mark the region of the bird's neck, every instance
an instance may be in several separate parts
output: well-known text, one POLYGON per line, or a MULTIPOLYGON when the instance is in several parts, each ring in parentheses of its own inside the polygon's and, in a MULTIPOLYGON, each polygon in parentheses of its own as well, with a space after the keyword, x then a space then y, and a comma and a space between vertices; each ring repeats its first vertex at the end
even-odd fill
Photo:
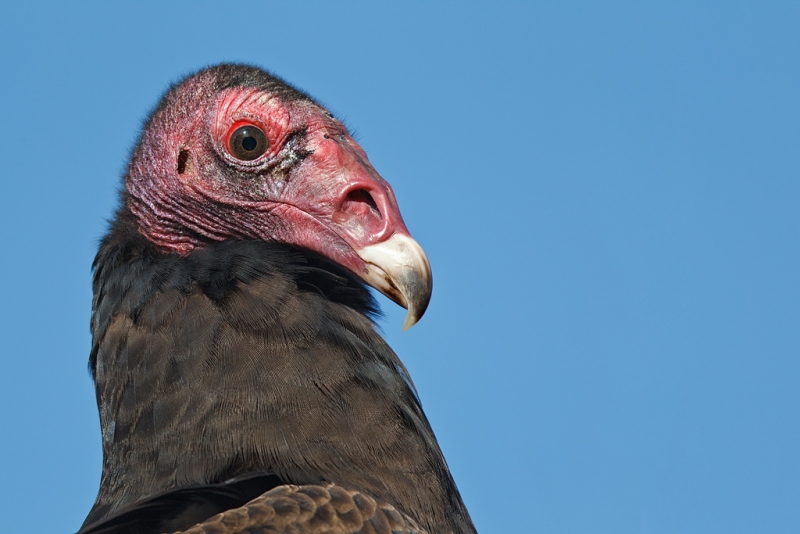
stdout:
POLYGON ((446 465, 400 361, 376 332, 367 314, 375 313, 374 302, 365 287, 349 273, 313 255, 271 242, 223 242, 184 257, 160 253, 120 219, 102 244, 95 263, 91 361, 102 428, 104 461, 100 492, 87 524, 152 495, 175 488, 217 482, 246 472, 270 471, 286 482, 303 484, 329 481, 360 488, 414 516, 432 518, 428 529, 437 532, 459 531, 458 520, 467 532, 470 521, 448 471, 432 472, 431 465, 446 465))

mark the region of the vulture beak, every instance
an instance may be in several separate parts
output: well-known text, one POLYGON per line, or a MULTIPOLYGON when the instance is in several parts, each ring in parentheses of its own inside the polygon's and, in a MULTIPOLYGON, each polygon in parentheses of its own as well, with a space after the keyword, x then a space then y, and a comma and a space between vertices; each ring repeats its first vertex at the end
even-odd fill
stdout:
POLYGON ((367 246, 355 251, 367 266, 361 275, 364 281, 404 308, 408 310, 402 329, 404 331, 417 323, 426 310, 430 300, 432 289, 432 275, 430 265, 424 252, 418 243, 409 236, 394 232, 389 239, 367 246))

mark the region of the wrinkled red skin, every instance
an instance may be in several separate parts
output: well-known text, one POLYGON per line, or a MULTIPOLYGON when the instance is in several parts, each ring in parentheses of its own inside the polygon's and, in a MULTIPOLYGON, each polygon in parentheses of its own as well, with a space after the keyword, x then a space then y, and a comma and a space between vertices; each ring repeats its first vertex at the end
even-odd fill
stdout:
POLYGON ((152 116, 134 153, 126 180, 131 210, 138 219, 140 232, 159 248, 183 255, 210 242, 232 239, 274 240, 314 250, 360 275, 366 266, 355 251, 389 238, 393 233, 408 234, 390 186, 375 172, 362 148, 348 134, 344 126, 316 103, 304 99, 290 101, 256 88, 239 87, 213 92, 213 77, 203 72, 178 86, 165 96, 166 102, 152 116), (252 161, 239 161, 229 153, 226 139, 233 124, 242 120, 262 128, 268 139, 267 153, 252 161), (374 209, 358 189, 369 193, 378 209, 374 209), (178 172, 181 151, 187 151, 182 171, 178 172))

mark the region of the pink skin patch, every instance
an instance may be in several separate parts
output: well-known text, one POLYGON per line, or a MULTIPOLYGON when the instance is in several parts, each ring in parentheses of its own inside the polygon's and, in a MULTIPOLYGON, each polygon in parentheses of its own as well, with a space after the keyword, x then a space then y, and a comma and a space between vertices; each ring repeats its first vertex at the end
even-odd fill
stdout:
POLYGON ((139 220, 140 232, 158 247, 184 255, 211 242, 233 239, 275 240, 313 250, 359 274, 365 271, 365 263, 354 251, 385 241, 395 233, 409 236, 390 186, 375 171, 361 147, 348 134, 343 125, 315 103, 304 100, 288 101, 256 88, 240 87, 213 93, 214 78, 208 73, 202 73, 181 84, 166 96, 167 102, 153 116, 133 157, 125 184, 131 196, 130 208, 139 220), (228 137, 238 123, 253 125, 263 131, 267 139, 266 153, 250 161, 241 161, 231 154, 228 137))

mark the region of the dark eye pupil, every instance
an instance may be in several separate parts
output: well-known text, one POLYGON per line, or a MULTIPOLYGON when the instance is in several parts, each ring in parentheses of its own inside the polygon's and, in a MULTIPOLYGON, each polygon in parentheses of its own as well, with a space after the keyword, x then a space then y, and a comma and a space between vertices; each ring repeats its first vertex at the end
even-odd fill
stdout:
POLYGON ((244 161, 249 161, 257 159, 267 151, 268 145, 267 139, 263 131, 251 124, 247 124, 235 129, 230 135, 228 142, 228 148, 231 155, 237 159, 244 161))
POLYGON ((246 137, 242 140, 242 146, 245 150, 250 151, 254 150, 255 149, 257 145, 257 141, 254 137, 250 136, 246 137))

